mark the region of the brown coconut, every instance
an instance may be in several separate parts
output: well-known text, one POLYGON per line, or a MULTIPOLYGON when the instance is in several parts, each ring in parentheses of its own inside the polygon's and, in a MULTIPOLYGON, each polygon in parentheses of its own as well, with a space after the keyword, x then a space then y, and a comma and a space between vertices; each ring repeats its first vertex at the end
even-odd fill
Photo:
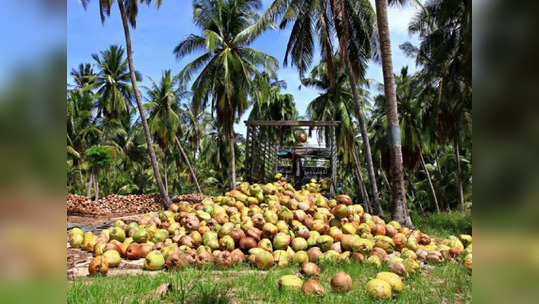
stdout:
POLYGON ((304 277, 318 279, 320 275, 320 270, 317 264, 310 262, 303 262, 300 268, 300 272, 304 277))
POLYGON ((347 273, 343 272, 339 272, 332 277, 330 283, 333 290, 339 292, 345 292, 349 291, 352 285, 352 278, 347 273))
POLYGON ((310 279, 303 283, 303 284, 301 289, 304 294, 308 295, 312 295, 314 294, 319 295, 323 295, 325 294, 325 290, 323 286, 318 282, 314 280, 310 279))

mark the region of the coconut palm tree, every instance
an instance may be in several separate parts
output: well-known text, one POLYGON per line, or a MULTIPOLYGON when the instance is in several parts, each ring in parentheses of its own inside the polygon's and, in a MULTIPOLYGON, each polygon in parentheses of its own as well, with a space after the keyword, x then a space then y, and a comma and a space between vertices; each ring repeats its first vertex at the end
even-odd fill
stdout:
MULTIPOLYGON (((130 83, 130 76, 127 65, 127 61, 124 57, 124 49, 116 45, 112 45, 106 50, 100 52, 100 56, 97 54, 92 54, 92 57, 96 63, 99 71, 95 78, 95 84, 98 96, 98 109, 99 113, 103 113, 107 119, 116 119, 121 113, 126 113, 131 105, 131 101, 133 97, 133 92, 130 83)), ((137 79, 140 79, 140 75, 137 75, 137 79)))
POLYGON ((429 151, 434 137, 434 131, 429 122, 432 106, 431 98, 426 98, 423 87, 418 79, 418 75, 410 76, 408 73, 408 67, 403 67, 400 74, 395 76, 397 100, 401 119, 401 126, 402 147, 408 147, 412 156, 420 156, 418 160, 426 175, 437 212, 440 212, 438 200, 429 171, 426 166, 423 151, 429 151))
MULTIPOLYGON (((180 99, 187 93, 180 88, 174 88, 177 82, 177 78, 171 76, 171 70, 165 70, 159 84, 150 79, 152 83, 151 88, 145 87, 148 97, 148 102, 144 105, 149 112, 148 118, 150 130, 164 154, 163 167, 166 175, 166 156, 170 142, 176 145, 188 167, 199 192, 201 192, 198 183, 196 175, 184 150, 182 145, 177 137, 177 134, 180 128, 180 99)), ((165 176, 165 187, 168 192, 168 184, 165 176)))
POLYGON ((348 75, 357 112, 363 142, 364 154, 366 158, 374 204, 374 212, 383 216, 383 211, 380 204, 366 125, 360 98, 357 87, 358 83, 357 79, 363 80, 367 62, 375 53, 375 33, 374 12, 368 0, 323 0, 319 1, 285 0, 274 0, 257 23, 244 31, 241 35, 254 39, 256 35, 270 27, 274 21, 281 17, 280 28, 286 28, 288 24, 292 23, 292 29, 285 53, 285 66, 288 62, 288 57, 291 56, 291 64, 297 68, 301 78, 308 69, 312 63, 316 43, 320 51, 320 56, 327 64, 330 88, 334 87, 336 80, 337 68, 334 62, 334 49, 333 42, 334 38, 338 38, 339 53, 342 59, 342 64, 348 75))
POLYGON ((98 178, 100 171, 111 166, 113 163, 113 159, 110 151, 108 147, 102 146, 91 146, 86 152, 88 159, 90 169, 95 177, 94 181, 94 185, 95 201, 99 200, 99 178, 98 178))
MULTIPOLYGON (((254 103, 253 108, 249 115, 248 120, 297 120, 297 111, 293 96, 290 94, 282 94, 281 89, 286 89, 286 82, 273 78, 267 73, 263 72, 255 77, 251 94, 254 103)), ((277 142, 292 142, 296 139, 292 128, 288 127, 283 127, 278 129, 276 128, 263 129, 262 132, 267 132, 265 136, 272 138, 277 142)))
MULTIPOLYGON (((153 170, 157 185, 166 207, 171 203, 170 199, 161 179, 150 132, 146 119, 142 103, 142 99, 137 84, 137 79, 133 62, 131 41, 130 34, 129 25, 134 28, 136 27, 136 19, 138 11, 138 0, 117 0, 124 31, 129 69, 132 86, 134 91, 138 109, 144 132, 153 170)), ((101 20, 103 23, 108 15, 109 17, 112 8, 113 2, 112 0, 99 0, 99 7, 101 20)), ((158 8, 161 4, 161 0, 142 0, 139 2, 148 4, 155 3, 158 8)), ((81 0, 82 5, 86 8, 90 0, 81 0)))
POLYGON ((248 97, 254 75, 259 73, 258 68, 263 67, 271 74, 278 66, 277 60, 271 56, 257 50, 248 47, 248 40, 238 34, 254 22, 255 10, 261 7, 261 0, 225 0, 221 1, 205 0, 195 0, 193 4, 193 21, 202 31, 202 35, 191 34, 177 45, 173 52, 179 59, 202 50, 203 54, 185 66, 178 76, 186 83, 190 82, 193 75, 199 71, 197 78, 192 82, 193 100, 195 106, 201 105, 204 109, 208 104, 216 115, 219 127, 227 135, 230 152, 230 187, 236 187, 236 168, 234 124, 237 118, 241 116, 250 104, 248 97))
MULTIPOLYGON (((390 150, 392 199, 394 204, 393 219, 408 227, 414 227, 409 215, 406 200, 406 192, 404 182, 404 172, 400 130, 398 114, 398 110, 393 73, 393 69, 390 38, 387 14, 387 5, 386 0, 375 0, 377 25, 378 29, 380 50, 382 65, 384 84, 384 90, 386 98, 386 111, 388 126, 388 134, 391 144, 390 150)), ((408 0, 389 0, 390 4, 405 4, 408 0)))
MULTIPOLYGON (((80 184, 84 186, 84 181, 82 173, 85 162, 85 153, 86 149, 93 145, 97 144, 102 133, 102 130, 92 123, 92 114, 94 99, 93 93, 87 88, 72 90, 69 91, 66 105, 67 141, 66 145, 67 151, 67 156, 71 159, 72 165, 78 171, 80 179, 80 184)), ((93 183, 93 174, 90 172, 88 187, 93 183)), ((87 195, 89 197, 91 188, 88 188, 87 195)))
POLYGON ((90 63, 84 63, 86 64, 81 63, 80 65, 79 63, 78 69, 73 68, 70 74, 72 76, 75 83, 75 87, 79 89, 81 89, 87 87, 92 87, 95 83, 95 77, 96 75, 90 63))
POLYGON ((471 129, 471 98, 472 94, 471 75, 471 37, 472 33, 471 8, 471 1, 454 2, 450 1, 432 0, 425 3, 425 10, 418 13, 409 26, 410 33, 419 34, 420 46, 417 48, 408 43, 401 47, 409 54, 415 55, 417 63, 423 66, 424 73, 423 80, 426 85, 436 88, 438 95, 436 127, 438 140, 452 142, 456 160, 458 197, 461 207, 464 208, 464 196, 460 155, 461 139, 472 136, 467 131, 471 129))
MULTIPOLYGON (((419 79, 421 74, 410 76, 408 73, 408 67, 403 67, 400 74, 394 75, 396 86, 396 92, 401 120, 400 125, 400 130, 402 142, 403 166, 408 170, 416 170, 419 164, 424 170, 428 180, 437 211, 440 212, 437 196, 428 170, 423 155, 423 151, 429 151, 433 143, 434 131, 432 127, 431 118, 432 110, 433 106, 432 99, 425 95, 425 89, 419 79)), ((390 168, 389 156, 390 152, 390 148, 387 142, 384 130, 387 129, 386 99, 384 95, 380 95, 375 98, 376 108, 373 114, 374 119, 372 120, 371 129, 379 131, 373 133, 373 137, 374 147, 378 150, 382 151, 382 162, 386 170, 390 168)), ((384 90, 382 84, 380 90, 384 90)))
POLYGON ((367 124, 364 115, 360 96, 358 90, 358 82, 357 77, 364 78, 366 66, 366 62, 368 58, 365 54, 373 56, 375 52, 375 41, 373 37, 375 33, 374 18, 374 12, 367 1, 355 1, 331 0, 330 5, 335 21, 335 29, 339 44, 339 52, 350 83, 352 93, 357 109, 357 117, 363 142, 364 152, 367 162, 367 166, 373 192, 374 206, 374 213, 384 216, 379 200, 378 191, 367 128, 367 124))
POLYGON ((205 134, 206 130, 211 119, 211 115, 202 108, 193 106, 195 105, 191 102, 183 104, 181 111, 181 117, 182 125, 186 125, 185 136, 190 144, 193 152, 193 159, 196 161, 198 157, 202 138, 205 134))
POLYGON ((249 120, 293 120, 297 118, 297 112, 293 97, 291 94, 281 94, 281 89, 286 89, 286 82, 272 78, 268 73, 264 72, 256 76, 253 83, 251 95, 254 101, 253 108, 249 116, 249 120))
MULTIPOLYGON (((371 212, 371 203, 362 177, 356 140, 355 139, 355 128, 353 118, 356 108, 353 102, 353 97, 347 76, 342 69, 336 71, 336 78, 332 88, 329 81, 329 74, 327 62, 322 62, 311 70, 310 76, 301 80, 303 85, 315 88, 323 92, 319 96, 310 102, 307 108, 307 113, 312 120, 332 120, 341 121, 336 130, 336 137, 338 152, 341 156, 341 160, 344 165, 353 163, 358 184, 367 212, 371 212)), ((367 91, 361 89, 362 105, 366 102, 367 91)), ((335 55, 335 64, 340 65, 340 58, 335 55)), ((323 134, 327 140, 330 135, 325 132, 323 134)), ((324 127, 323 131, 327 131, 324 127)))

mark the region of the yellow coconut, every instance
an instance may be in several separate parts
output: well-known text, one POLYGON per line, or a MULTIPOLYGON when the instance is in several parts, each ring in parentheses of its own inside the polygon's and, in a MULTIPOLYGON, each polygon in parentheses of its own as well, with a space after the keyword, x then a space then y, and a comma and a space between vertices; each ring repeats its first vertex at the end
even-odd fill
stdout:
POLYGON ((403 283, 399 275, 396 274, 392 272, 381 272, 377 274, 376 279, 380 279, 385 281, 390 284, 393 291, 399 292, 403 290, 403 283))
POLYGON ((372 279, 374 280, 370 280, 366 285, 366 288, 368 293, 370 297, 380 299, 390 299, 392 296, 392 289, 390 284, 383 280, 379 279, 372 279))

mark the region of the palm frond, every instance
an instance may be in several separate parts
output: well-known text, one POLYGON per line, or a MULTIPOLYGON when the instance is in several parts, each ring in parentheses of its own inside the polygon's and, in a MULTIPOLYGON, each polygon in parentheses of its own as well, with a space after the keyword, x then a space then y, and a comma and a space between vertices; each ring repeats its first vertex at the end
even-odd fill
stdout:
POLYGON ((190 34, 187 38, 183 40, 174 48, 173 52, 178 60, 185 56, 197 51, 204 50, 206 47, 206 38, 197 35, 190 34))

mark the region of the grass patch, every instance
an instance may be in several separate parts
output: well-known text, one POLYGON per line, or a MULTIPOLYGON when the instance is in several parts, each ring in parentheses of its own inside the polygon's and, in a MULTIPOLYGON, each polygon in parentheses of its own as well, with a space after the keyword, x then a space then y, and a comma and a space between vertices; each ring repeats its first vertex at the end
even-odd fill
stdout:
POLYGON ((471 274, 460 262, 450 261, 419 273, 417 273, 404 280, 405 290, 391 300, 381 301, 369 299, 364 285, 380 271, 388 271, 387 266, 377 269, 374 265, 357 263, 343 264, 324 263, 320 266, 322 271, 320 281, 326 290, 326 296, 305 296, 299 291, 280 290, 276 282, 282 275, 298 273, 299 266, 292 266, 283 269, 275 268, 268 271, 258 271, 246 265, 229 270, 224 270, 211 267, 201 270, 191 267, 178 271, 160 273, 154 276, 144 275, 130 275, 90 279, 78 279, 67 289, 67 303, 223 303, 357 303, 464 303, 471 302, 471 274), (351 275, 353 282, 351 291, 343 294, 331 291, 330 278, 339 271, 344 271, 351 275), (172 287, 163 300, 152 297, 153 291, 162 283, 170 283, 172 287))
POLYGON ((412 220, 416 227, 427 234, 443 238, 451 235, 468 234, 472 234, 472 216, 462 212, 456 211, 451 211, 438 214, 421 214, 411 213, 412 220))

